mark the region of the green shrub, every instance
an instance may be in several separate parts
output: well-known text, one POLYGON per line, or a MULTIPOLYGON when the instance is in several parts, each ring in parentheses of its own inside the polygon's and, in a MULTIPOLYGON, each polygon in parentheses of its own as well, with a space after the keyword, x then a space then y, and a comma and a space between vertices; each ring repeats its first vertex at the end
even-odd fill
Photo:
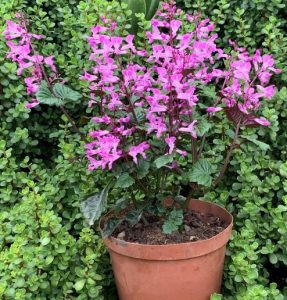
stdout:
POLYGON ((243 300, 260 299, 284 299, 283 295, 287 296, 286 283, 287 255, 286 249, 287 241, 287 225, 286 221, 287 215, 287 199, 286 195, 287 189, 287 176, 286 153, 279 149, 286 149, 284 139, 286 139, 286 119, 285 112, 287 108, 287 89, 283 88, 272 100, 263 112, 265 116, 272 115, 272 124, 270 128, 259 131, 260 139, 270 146, 271 151, 263 151, 255 144, 250 143, 240 146, 248 148, 243 152, 239 150, 232 160, 233 171, 226 176, 224 184, 212 193, 205 195, 205 199, 219 202, 227 207, 234 217, 234 230, 232 239, 229 244, 227 255, 228 258, 225 265, 223 299, 238 299, 243 300), (274 276, 277 272, 277 279, 278 286, 274 281, 274 276))

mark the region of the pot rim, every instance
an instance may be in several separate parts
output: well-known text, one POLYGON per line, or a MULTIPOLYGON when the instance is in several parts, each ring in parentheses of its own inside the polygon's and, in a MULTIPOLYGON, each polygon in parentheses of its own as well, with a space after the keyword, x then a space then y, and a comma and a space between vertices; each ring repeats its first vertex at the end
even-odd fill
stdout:
MULTIPOLYGON (((226 245, 230 237, 233 224, 233 216, 224 208, 217 204, 203 200, 191 199, 189 203, 217 211, 213 214, 218 215, 219 213, 221 218, 228 222, 228 226, 224 230, 210 238, 193 242, 177 243, 162 245, 151 245, 125 241, 111 236, 103 239, 110 252, 113 251, 122 255, 134 257, 134 258, 156 260, 166 260, 189 259, 187 258, 202 256, 219 249, 226 245)), ((102 218, 100 221, 100 230, 102 234, 101 228, 102 218)))

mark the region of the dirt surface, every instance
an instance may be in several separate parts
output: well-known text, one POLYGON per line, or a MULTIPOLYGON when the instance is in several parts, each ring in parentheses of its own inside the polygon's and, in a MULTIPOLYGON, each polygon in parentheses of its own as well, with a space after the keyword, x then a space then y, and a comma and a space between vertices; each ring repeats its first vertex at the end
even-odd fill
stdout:
POLYGON ((128 242, 133 242, 142 244, 157 245, 192 242, 200 240, 204 240, 210 238, 224 230, 229 225, 214 215, 205 215, 202 213, 194 211, 189 212, 184 214, 184 220, 182 228, 178 231, 171 234, 164 234, 162 231, 163 220, 154 216, 146 217, 149 224, 147 225, 141 222, 132 227, 125 221, 119 226, 112 236, 116 238, 122 239, 128 242))

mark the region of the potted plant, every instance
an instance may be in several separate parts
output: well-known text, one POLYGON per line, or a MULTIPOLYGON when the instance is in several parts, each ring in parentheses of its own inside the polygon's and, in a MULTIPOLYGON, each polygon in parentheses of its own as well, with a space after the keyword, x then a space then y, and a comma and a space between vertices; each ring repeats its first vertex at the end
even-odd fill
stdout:
POLYGON ((162 8, 151 22, 152 32, 146 32, 147 41, 141 41, 145 48, 137 49, 133 42, 133 36, 119 37, 113 35, 113 25, 99 26, 94 27, 89 41, 92 51, 90 58, 95 63, 91 73, 86 72, 82 79, 90 82, 92 100, 99 108, 99 114, 93 119, 96 129, 89 134, 94 139, 85 146, 90 170, 101 168, 108 171, 113 178, 101 193, 93 196, 82 203, 82 209, 89 223, 93 224, 101 215, 105 208, 109 190, 113 187, 125 190, 123 197, 116 202, 114 210, 101 219, 100 225, 104 240, 110 254, 120 299, 182 299, 208 300, 211 294, 220 291, 226 244, 230 236, 232 227, 232 216, 224 209, 214 204, 191 199, 199 195, 200 187, 215 188, 223 178, 233 151, 237 146, 243 127, 268 126, 269 122, 258 114, 261 98, 271 99, 275 91, 273 86, 268 84, 271 74, 278 72, 270 55, 261 55, 259 51, 250 56, 245 49, 239 48, 231 41, 233 50, 228 54, 216 46, 217 35, 212 33, 214 26, 207 20, 201 20, 197 15, 191 16, 177 10, 173 3, 163 3, 162 8), (230 121, 233 127, 228 137, 229 145, 220 168, 215 167, 217 160, 206 141, 216 133, 211 130, 213 124, 223 124, 230 121), (191 190, 186 193, 187 185, 191 190))
MULTIPOLYGON (((186 14, 176 8, 173 2, 164 3, 151 23, 152 30, 139 40, 136 48, 133 35, 114 36, 117 24, 102 17, 102 24, 94 27, 88 41, 92 49, 90 60, 93 64, 90 72, 86 71, 80 79, 88 81, 91 92, 89 106, 95 109, 94 128, 85 146, 90 170, 102 169, 108 172, 109 182, 101 192, 86 199, 80 206, 90 226, 100 218, 106 209, 110 189, 119 189, 121 194, 112 211, 102 217, 100 227, 105 243, 109 249, 120 300, 186 299, 207 300, 212 293, 220 292, 221 281, 226 245, 230 237, 232 226, 232 216, 223 208, 216 204, 194 199, 203 196, 206 190, 215 188, 223 179, 233 152, 244 141, 259 142, 244 133, 244 127, 269 126, 269 121, 260 116, 259 110, 262 99, 271 99, 275 92, 274 86, 267 84, 273 73, 278 73, 271 55, 262 55, 258 50, 252 55, 231 41, 232 50, 226 53, 216 45, 217 35, 213 33, 214 26, 207 20, 200 20, 200 16, 186 14), (212 141, 217 137, 221 146, 222 153, 214 151, 212 141), (231 128, 223 136, 222 131, 227 125, 231 128)), ((23 17, 19 15, 21 25, 8 21, 5 35, 10 51, 7 56, 18 63, 18 76, 26 69, 31 69, 31 75, 25 79, 28 94, 36 96, 26 107, 31 108, 41 103, 59 106, 72 124, 73 128, 85 138, 64 106, 66 102, 79 100, 82 96, 68 87, 59 77, 52 58, 38 55, 30 40, 44 37, 28 33, 23 17), (12 41, 20 38, 18 44, 12 41)))

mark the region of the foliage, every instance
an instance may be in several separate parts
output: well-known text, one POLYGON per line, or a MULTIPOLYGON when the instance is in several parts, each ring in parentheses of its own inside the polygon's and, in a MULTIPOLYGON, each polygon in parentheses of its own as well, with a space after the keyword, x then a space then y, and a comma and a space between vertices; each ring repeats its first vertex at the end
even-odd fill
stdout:
POLYGON ((152 19, 152 18, 155 14, 159 6, 160 0, 123 0, 123 2, 127 4, 127 7, 132 13, 130 17, 131 31, 131 33, 136 34, 138 30, 138 23, 139 21, 138 14, 143 14, 144 17, 148 20, 152 19))
POLYGON ((278 151, 285 143, 279 136, 283 135, 286 139, 286 120, 285 111, 287 107, 287 91, 284 87, 274 98, 265 109, 264 114, 272 112, 273 116, 273 122, 269 129, 265 129, 259 133, 270 147, 271 151, 267 152, 263 155, 261 150, 254 143, 245 144, 246 152, 235 155, 231 163, 233 171, 228 173, 224 183, 214 191, 206 194, 204 199, 215 201, 227 207, 235 217, 235 230, 227 252, 228 257, 225 268, 225 286, 223 299, 234 299, 235 294, 237 299, 283 299, 287 296, 286 285, 286 277, 287 255, 286 251, 287 237, 287 229, 285 220, 287 215, 286 188, 286 153, 278 151))
MULTIPOLYGON (((67 117, 58 108, 41 105, 30 110, 25 107, 32 97, 26 95, 25 83, 17 77, 17 64, 6 59, 8 49, 2 35, 5 20, 14 18, 15 13, 20 10, 28 17, 31 30, 48 38, 44 40, 37 40, 36 47, 40 48, 45 57, 61 51, 61 55, 57 56, 57 65, 64 80, 68 80, 74 90, 79 90, 77 77, 83 67, 83 58, 87 55, 86 36, 98 15, 104 15, 121 20, 126 19, 125 13, 117 2, 110 3, 101 1, 90 3, 71 0, 50 1, 46 0, 36 1, 16 0, 18 1, 2 1, 0 7, 1 18, 0 23, 1 38, 0 43, 0 177, 0 201, 1 205, 0 220, 0 299, 113 299, 114 287, 105 288, 113 281, 108 257, 98 232, 93 229, 84 228, 82 216, 79 207, 80 199, 99 190, 106 178, 89 173, 83 151, 83 144, 73 129, 67 117)), ((87 100, 83 99, 76 104, 70 101, 67 108, 75 121, 83 123, 82 130, 87 132, 86 121, 90 111, 86 109, 87 100)), ((121 30, 127 30, 122 25, 121 30)))
POLYGON ((181 225, 182 227, 183 219, 183 211, 178 209, 173 209, 169 214, 162 227, 164 233, 166 234, 170 234, 173 232, 178 230, 181 225))

